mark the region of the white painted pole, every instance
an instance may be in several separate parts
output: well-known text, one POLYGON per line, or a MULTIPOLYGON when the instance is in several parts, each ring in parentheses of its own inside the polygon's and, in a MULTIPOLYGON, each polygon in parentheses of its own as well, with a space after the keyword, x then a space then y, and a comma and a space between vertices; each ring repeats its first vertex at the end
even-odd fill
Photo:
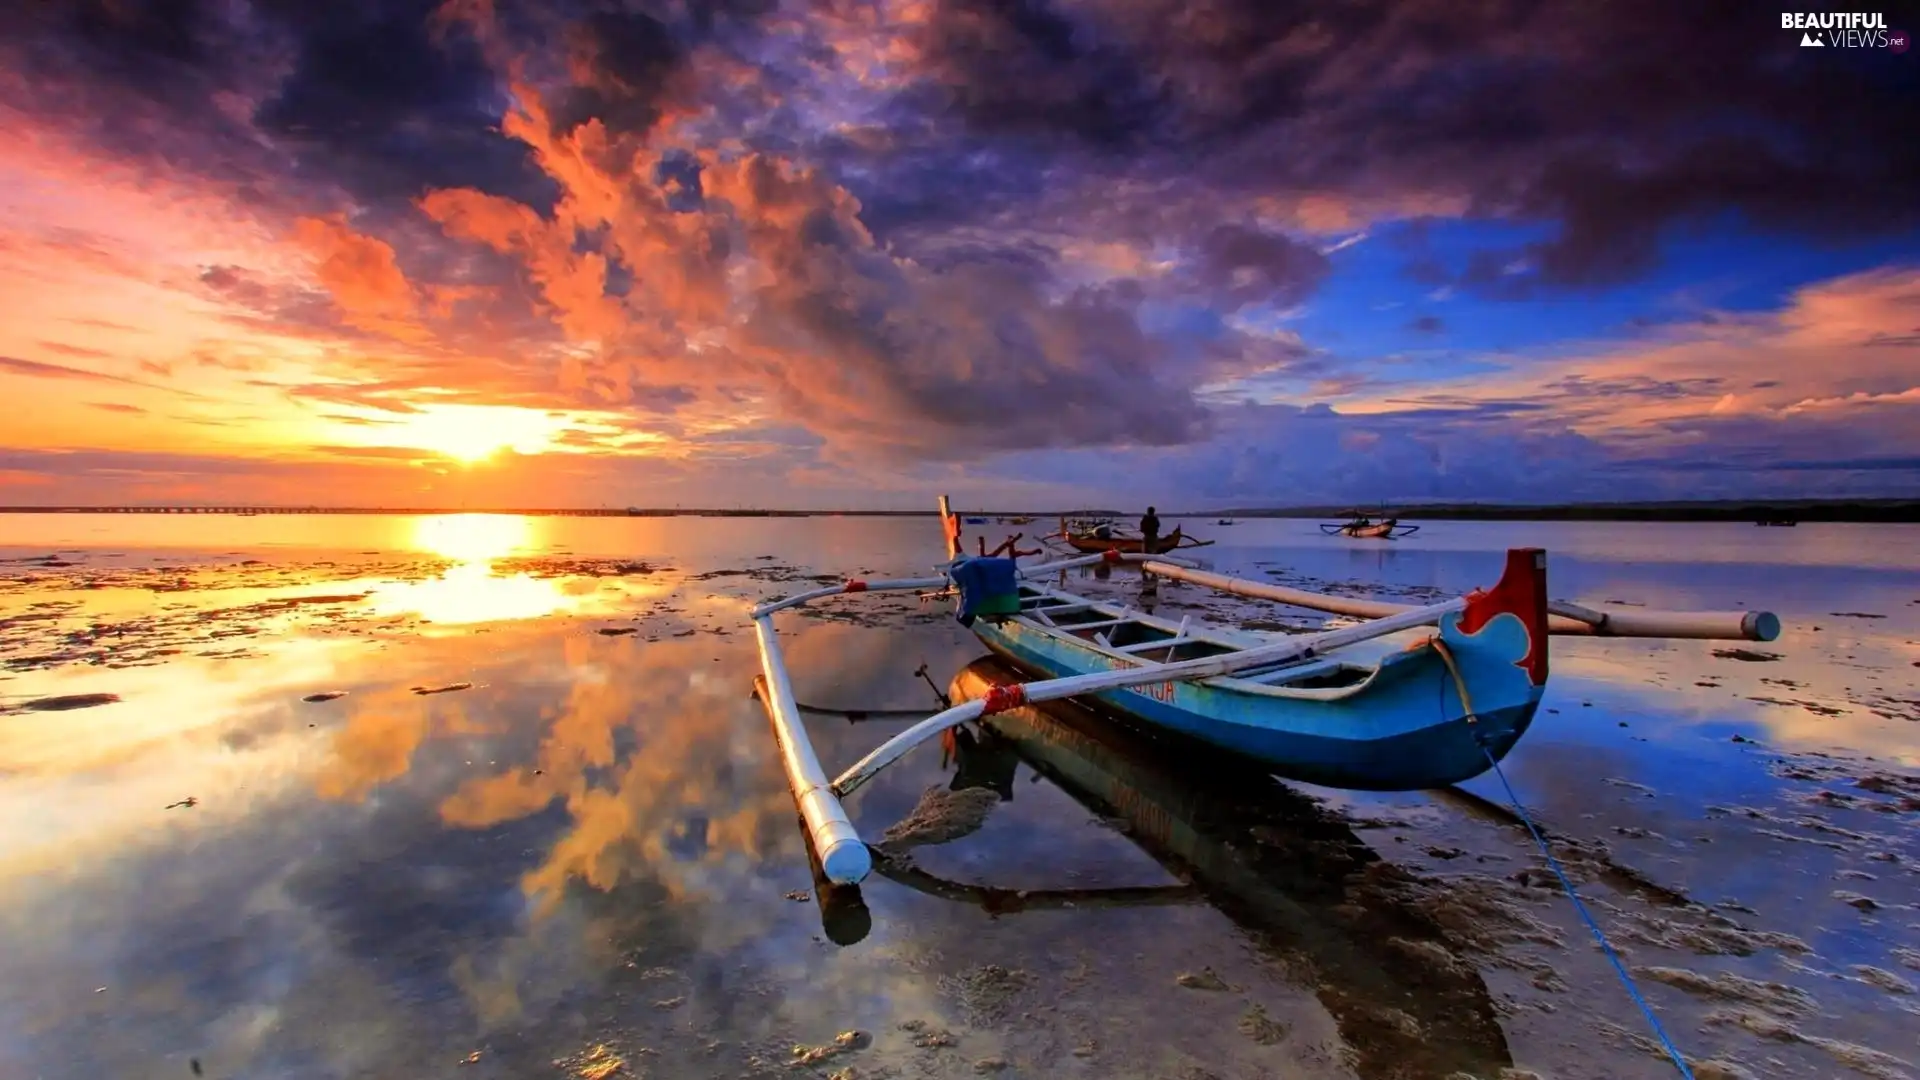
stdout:
MULTIPOLYGON (((1768 641, 1776 639, 1780 630, 1779 619, 1771 612, 1667 612, 1636 609, 1600 611, 1562 602, 1549 603, 1549 632, 1554 635, 1768 641)), ((1143 565, 1144 572, 1212 588, 1226 593, 1366 619, 1379 619, 1415 609, 1408 605, 1315 593, 1192 569, 1154 560, 1143 565)))
POLYGON ((758 616, 754 621, 766 689, 765 700, 793 797, 826 877, 839 884, 856 884, 867 876, 872 866, 871 855, 825 777, 797 707, 770 616, 758 616))
POLYGON ((879 592, 929 588, 946 585, 950 579, 944 576, 908 579, 891 579, 868 581, 851 580, 838 585, 826 586, 765 603, 753 609, 750 616, 757 621, 777 612, 826 597, 867 592, 879 592))
POLYGON ((1178 567, 1159 560, 1153 560, 1144 564, 1143 569, 1146 573, 1208 587, 1225 593, 1272 601, 1365 619, 1375 619, 1397 614, 1413 609, 1411 605, 1319 594, 1193 569, 1178 567))

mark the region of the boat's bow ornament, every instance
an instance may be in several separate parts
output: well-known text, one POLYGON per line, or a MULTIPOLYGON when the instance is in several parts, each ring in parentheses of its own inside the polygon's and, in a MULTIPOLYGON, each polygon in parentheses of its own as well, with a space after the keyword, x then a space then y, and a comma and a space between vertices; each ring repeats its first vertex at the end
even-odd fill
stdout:
POLYGON ((1441 625, 1467 637, 1487 637, 1490 641, 1511 642, 1511 647, 1502 650, 1516 653, 1511 663, 1524 672, 1531 686, 1544 687, 1548 674, 1548 604, 1546 594, 1546 552, 1540 548, 1510 549, 1504 575, 1493 588, 1470 593, 1461 612, 1441 625))

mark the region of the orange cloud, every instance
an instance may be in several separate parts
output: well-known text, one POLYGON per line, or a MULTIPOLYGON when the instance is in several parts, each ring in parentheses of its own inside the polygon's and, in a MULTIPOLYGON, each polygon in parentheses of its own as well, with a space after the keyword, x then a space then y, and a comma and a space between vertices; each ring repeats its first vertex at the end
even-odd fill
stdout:
POLYGON ((350 323, 364 329, 403 338, 418 338, 422 335, 410 322, 417 305, 416 293, 399 266, 394 248, 384 241, 355 232, 341 215, 323 218, 303 217, 296 222, 294 237, 318 262, 316 274, 350 323))
POLYGON ((545 220, 529 208, 510 200, 467 189, 434 191, 421 199, 420 208, 452 237, 483 243, 499 252, 521 257, 567 335, 579 342, 611 342, 619 339, 627 323, 618 302, 606 296, 607 266, 605 256, 597 252, 575 252, 571 230, 545 220))

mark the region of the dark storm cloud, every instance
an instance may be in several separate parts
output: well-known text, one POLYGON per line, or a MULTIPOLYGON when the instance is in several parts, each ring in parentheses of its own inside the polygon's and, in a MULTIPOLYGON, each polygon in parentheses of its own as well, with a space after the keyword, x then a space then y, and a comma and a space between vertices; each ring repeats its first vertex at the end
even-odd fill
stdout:
POLYGON ((296 205, 319 200, 333 186, 364 202, 404 200, 435 186, 468 185, 538 204, 552 201, 554 185, 531 161, 526 146, 498 131, 508 97, 471 35, 435 20, 439 0, 349 0, 321 5, 289 0, 224 3, 213 0, 75 0, 71 3, 9 5, 0 20, 0 66, 17 72, 12 89, 37 112, 127 164, 227 182, 236 197, 258 204, 296 205))
POLYGON ((1077 23, 1059 6, 1040 0, 940 0, 919 33, 917 43, 928 62, 924 72, 928 80, 920 104, 933 110, 951 110, 972 130, 987 134, 1050 140, 1065 135, 1102 151, 1117 152, 1137 149, 1166 120, 1166 93, 1138 58, 1099 39, 1094 27, 1077 23))
POLYGON ((645 12, 595 12, 568 27, 565 36, 569 65, 580 83, 569 90, 556 109, 556 128, 566 132, 593 118, 617 130, 646 130, 658 121, 669 78, 685 64, 686 51, 665 23, 645 12))
POLYGON ((475 38, 458 26, 446 27, 432 20, 440 0, 362 0, 313 5, 303 0, 274 0, 254 5, 295 45, 292 72, 252 117, 258 128, 294 154, 298 170, 330 175, 362 201, 408 200, 436 187, 469 186, 536 204, 551 202, 554 186, 531 161, 527 147, 497 130, 509 100, 475 38))
MULTIPOLYGON (((1920 186, 1920 145, 1891 136, 1920 105, 1908 58, 1877 50, 1801 51, 1771 12, 1729 0, 1680 5, 1634 0, 1604 4, 1503 0, 1471 5, 1425 0, 1328 5, 1282 0, 1121 0, 1073 5, 1075 25, 1049 0, 939 0, 931 25, 965 30, 927 36, 923 77, 970 133, 1098 151, 1119 144, 1139 151, 1125 171, 1189 177, 1195 196, 1324 191, 1360 196, 1428 194, 1459 198, 1475 214, 1551 223, 1554 236, 1482 267, 1531 254, 1541 284, 1582 287, 1625 280, 1656 264, 1665 227, 1731 213, 1761 227, 1823 237, 1853 237, 1920 224, 1920 205, 1904 194, 1920 186)), ((1484 271, 1471 284, 1496 284, 1484 271)))
POLYGON ((1142 297, 1136 285, 1081 289, 1050 303, 1036 291, 1032 263, 973 259, 938 270, 900 263, 876 247, 848 203, 817 175, 797 174, 756 156, 717 180, 714 189, 743 231, 748 254, 776 271, 755 296, 744 345, 782 356, 776 391, 792 414, 832 436, 944 457, 975 455, 982 435, 1005 449, 1125 441, 1159 445, 1188 441, 1204 431, 1207 416, 1186 388, 1192 383, 1167 342, 1146 333, 1133 314, 1142 297))
POLYGON ((1238 304, 1259 302, 1286 308, 1303 300, 1314 291, 1331 269, 1328 258, 1317 249, 1282 235, 1235 225, 1221 225, 1208 232, 1198 245, 1198 279, 1212 294, 1225 297, 1238 304))

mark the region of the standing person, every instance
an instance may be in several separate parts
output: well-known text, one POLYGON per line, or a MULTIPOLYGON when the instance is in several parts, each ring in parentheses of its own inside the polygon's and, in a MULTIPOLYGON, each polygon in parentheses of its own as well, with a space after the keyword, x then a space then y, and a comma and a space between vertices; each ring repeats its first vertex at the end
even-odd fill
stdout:
POLYGON ((1143 537, 1143 552, 1149 554, 1156 554, 1156 546, 1159 538, 1160 522, 1157 516, 1155 507, 1149 506, 1140 523, 1140 531, 1143 537))

